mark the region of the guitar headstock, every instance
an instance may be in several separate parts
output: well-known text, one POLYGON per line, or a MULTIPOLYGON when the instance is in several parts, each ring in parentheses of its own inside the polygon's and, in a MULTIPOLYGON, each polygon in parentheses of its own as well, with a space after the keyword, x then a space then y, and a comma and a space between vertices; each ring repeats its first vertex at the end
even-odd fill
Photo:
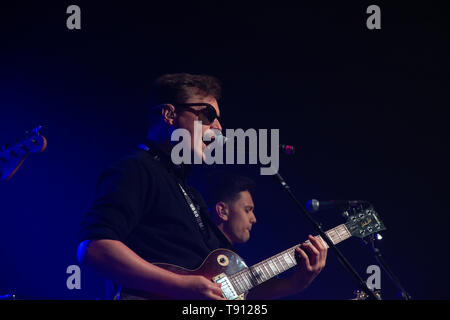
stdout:
POLYGON ((40 126, 32 130, 32 134, 27 138, 11 147, 2 147, 0 150, 0 180, 9 180, 17 171, 24 161, 30 154, 35 153, 39 153, 45 150, 47 146, 47 141, 45 137, 40 135, 39 132, 41 126, 40 126))
POLYGON ((367 206, 369 207, 364 208, 354 209, 352 213, 348 215, 347 220, 345 224, 351 235, 360 238, 365 238, 370 235, 386 230, 386 228, 384 224, 375 210, 372 205, 367 206))

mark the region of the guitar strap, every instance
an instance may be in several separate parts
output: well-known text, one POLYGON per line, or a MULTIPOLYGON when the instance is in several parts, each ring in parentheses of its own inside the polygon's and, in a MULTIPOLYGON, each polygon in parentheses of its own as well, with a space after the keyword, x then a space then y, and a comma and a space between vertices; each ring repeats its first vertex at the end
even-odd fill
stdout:
POLYGON ((201 231, 206 238, 206 234, 207 235, 205 226, 199 212, 199 206, 194 205, 193 201, 191 199, 180 183, 178 183, 179 186, 194 216, 201 231))
MULTIPOLYGON (((195 219, 206 241, 207 235, 207 233, 206 228, 199 212, 199 206, 194 204, 194 203, 191 198, 183 187, 179 181, 177 181, 177 183, 195 219)), ((147 145, 143 144, 139 144, 138 147, 148 152, 152 155, 155 160, 160 160, 160 156, 154 155, 150 152, 150 148, 147 145)))

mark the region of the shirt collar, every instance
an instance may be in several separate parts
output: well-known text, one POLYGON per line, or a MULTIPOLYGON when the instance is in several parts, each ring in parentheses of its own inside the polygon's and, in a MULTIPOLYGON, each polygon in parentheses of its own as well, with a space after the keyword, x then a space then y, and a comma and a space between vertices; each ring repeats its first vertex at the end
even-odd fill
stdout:
POLYGON ((190 165, 182 164, 178 165, 173 163, 170 155, 166 152, 155 142, 151 140, 146 139, 144 143, 139 145, 140 148, 146 151, 152 155, 155 160, 160 161, 168 170, 168 171, 172 172, 179 178, 184 182, 185 182, 191 170, 190 165))

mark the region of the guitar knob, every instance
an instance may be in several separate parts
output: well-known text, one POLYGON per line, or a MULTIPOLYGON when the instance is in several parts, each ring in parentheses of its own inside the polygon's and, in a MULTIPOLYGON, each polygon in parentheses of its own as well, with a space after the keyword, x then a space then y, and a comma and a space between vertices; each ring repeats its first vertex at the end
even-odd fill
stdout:
POLYGON ((218 264, 224 267, 228 265, 229 264, 229 260, 228 257, 222 254, 218 256, 217 259, 218 264))

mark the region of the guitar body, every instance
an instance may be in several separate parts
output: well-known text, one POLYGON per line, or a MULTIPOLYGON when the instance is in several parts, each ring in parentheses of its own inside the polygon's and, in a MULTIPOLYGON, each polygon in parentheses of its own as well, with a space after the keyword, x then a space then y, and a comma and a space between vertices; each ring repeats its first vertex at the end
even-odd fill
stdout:
MULTIPOLYGON (((218 283, 222 283, 222 288, 226 287, 227 277, 247 269, 248 268, 243 259, 233 251, 226 249, 216 249, 210 253, 201 265, 201 266, 194 270, 185 269, 185 268, 170 264, 162 263, 153 263, 157 266, 177 274, 184 275, 199 275, 218 283)), ((121 291, 119 299, 122 300, 143 300, 150 299, 154 300, 159 299, 172 299, 169 297, 124 288, 121 291)), ((225 297, 237 299, 244 299, 246 294, 242 294, 235 298, 231 293, 224 292, 227 289, 223 289, 225 297)))

